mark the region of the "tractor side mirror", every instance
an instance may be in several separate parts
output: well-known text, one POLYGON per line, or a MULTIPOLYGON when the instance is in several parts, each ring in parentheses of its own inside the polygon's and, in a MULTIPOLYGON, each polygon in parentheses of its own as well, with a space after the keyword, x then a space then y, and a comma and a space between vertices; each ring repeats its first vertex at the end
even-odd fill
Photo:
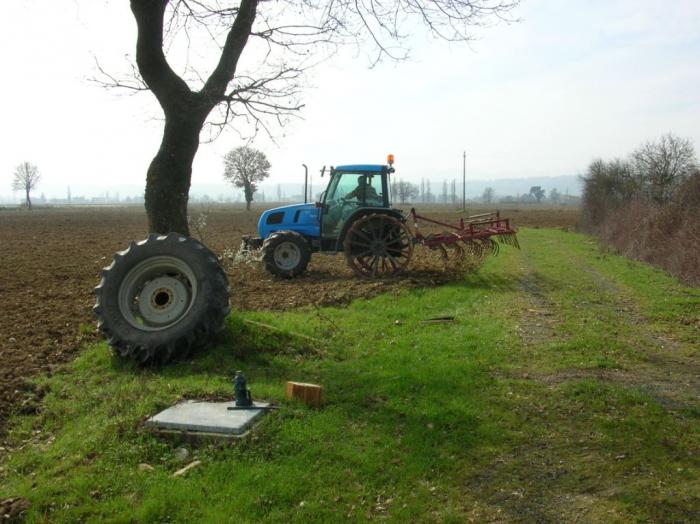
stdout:
POLYGON ((317 201, 315 203, 315 207, 317 208, 321 208, 321 210, 324 206, 325 205, 321 202, 317 201))

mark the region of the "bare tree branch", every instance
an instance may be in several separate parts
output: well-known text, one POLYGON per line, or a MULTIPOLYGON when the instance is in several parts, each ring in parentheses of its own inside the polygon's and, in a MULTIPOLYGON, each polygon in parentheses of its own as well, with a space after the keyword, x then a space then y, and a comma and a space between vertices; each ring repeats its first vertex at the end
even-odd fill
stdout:
MULTIPOLYGON (((353 46, 360 52, 367 53, 370 68, 384 60, 400 61, 408 58, 407 38, 411 31, 401 32, 401 27, 408 29, 417 21, 438 39, 467 42, 473 39, 473 29, 497 21, 512 22, 517 20, 509 16, 520 0, 284 0, 280 2, 265 0, 131 0, 132 10, 138 18, 137 64, 151 72, 139 74, 135 67, 124 79, 109 73, 96 62, 100 78, 92 79, 104 86, 137 92, 152 90, 163 107, 169 94, 178 93, 182 97, 192 95, 210 111, 217 104, 223 104, 219 115, 228 126, 236 116, 251 116, 250 112, 270 108, 258 101, 263 97, 273 97, 275 89, 294 101, 276 105, 285 117, 304 106, 298 101, 304 82, 304 73, 335 54, 340 47, 353 46), (256 82, 242 84, 236 76, 238 63, 251 37, 261 43, 266 51, 259 51, 258 63, 266 67, 252 68, 256 82), (189 61, 193 46, 201 46, 203 37, 220 52, 219 60, 207 75, 205 66, 189 61), (165 57, 179 37, 188 51, 180 76, 175 73, 165 57), (233 110, 231 104, 244 104, 240 111, 233 110), (247 88, 252 92, 250 97, 242 95, 247 88), (288 75, 291 70, 297 73, 293 78, 288 75), (262 89, 275 83, 274 88, 262 89)), ((208 123, 211 128, 221 128, 222 120, 216 118, 208 123)), ((263 119, 271 116, 267 110, 258 115, 263 119)))

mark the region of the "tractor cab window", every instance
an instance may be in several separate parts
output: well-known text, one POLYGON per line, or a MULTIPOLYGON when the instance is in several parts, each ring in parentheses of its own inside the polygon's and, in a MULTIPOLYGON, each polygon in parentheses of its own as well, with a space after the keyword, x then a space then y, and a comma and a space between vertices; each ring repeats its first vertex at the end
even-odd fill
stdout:
POLYGON ((382 206, 383 198, 381 192, 381 178, 378 174, 343 172, 335 171, 328 188, 324 200, 325 208, 323 222, 323 234, 330 236, 338 233, 345 221, 353 211, 360 207, 382 206))
POLYGON ((358 205, 367 206, 372 206, 381 205, 382 201, 381 188, 381 177, 376 175, 364 173, 350 173, 346 172, 340 173, 336 172, 333 176, 333 178, 327 192, 325 202, 329 204, 334 201, 342 199, 346 201, 351 201, 358 205))

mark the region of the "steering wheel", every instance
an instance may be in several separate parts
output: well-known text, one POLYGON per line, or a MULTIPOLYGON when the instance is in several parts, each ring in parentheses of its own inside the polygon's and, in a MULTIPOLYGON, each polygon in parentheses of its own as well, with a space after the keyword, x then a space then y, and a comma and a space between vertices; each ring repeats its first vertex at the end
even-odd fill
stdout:
POLYGON ((352 203, 352 201, 343 197, 340 197, 335 200, 335 205, 342 208, 352 203))

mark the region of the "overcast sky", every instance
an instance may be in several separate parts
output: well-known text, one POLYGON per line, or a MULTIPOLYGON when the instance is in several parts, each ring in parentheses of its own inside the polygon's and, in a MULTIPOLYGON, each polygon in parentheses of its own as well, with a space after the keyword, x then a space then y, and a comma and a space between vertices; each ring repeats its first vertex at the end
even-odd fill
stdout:
MULTIPOLYGON (((315 172, 325 164, 383 163, 387 153, 395 153, 398 176, 416 181, 429 176, 437 182, 461 176, 463 150, 467 151, 468 176, 477 179, 581 174, 593 157, 624 156, 644 141, 671 131, 700 145, 700 4, 699 0, 525 0, 515 13, 523 21, 482 29, 471 46, 443 43, 417 34, 411 61, 368 68, 366 59, 346 52, 316 69, 304 98, 303 118, 279 131, 276 145, 262 137, 253 144, 266 152, 272 163, 272 182, 296 182, 303 178, 302 162, 315 172)), ((10 196, 13 167, 26 160, 38 165, 44 177, 37 194, 63 197, 69 184, 74 195, 120 186, 143 187, 147 165, 158 148, 161 129, 157 106, 150 92, 135 96, 103 89, 88 80, 95 75, 95 57, 108 67, 122 70, 135 45, 135 27, 127 0, 5 0, 0 25, 0 55, 3 66, 0 143, 0 196, 10 196)), ((238 134, 230 131, 213 144, 202 144, 194 165, 193 184, 221 183, 223 153, 241 144, 238 134)))

